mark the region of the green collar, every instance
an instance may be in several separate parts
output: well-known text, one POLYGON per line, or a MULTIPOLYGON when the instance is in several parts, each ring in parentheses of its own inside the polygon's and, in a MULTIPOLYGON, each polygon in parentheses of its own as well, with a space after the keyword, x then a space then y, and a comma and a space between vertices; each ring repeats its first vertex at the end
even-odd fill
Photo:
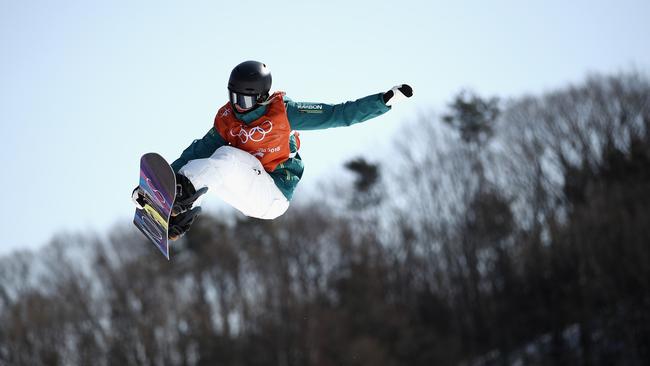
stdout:
POLYGON ((267 105, 263 105, 249 112, 244 113, 240 113, 235 110, 235 115, 237 119, 247 124, 248 124, 258 119, 264 115, 267 109, 267 105))

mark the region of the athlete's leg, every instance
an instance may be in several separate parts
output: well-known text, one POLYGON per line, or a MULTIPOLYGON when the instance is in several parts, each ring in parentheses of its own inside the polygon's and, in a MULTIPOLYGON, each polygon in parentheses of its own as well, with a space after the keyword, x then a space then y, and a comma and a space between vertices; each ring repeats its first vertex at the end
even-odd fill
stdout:
POLYGON ((289 202, 275 184, 273 180, 263 167, 258 159, 243 150, 228 146, 223 146, 215 151, 210 158, 192 160, 180 169, 179 173, 187 177, 198 191, 205 186, 209 188, 208 193, 212 192, 229 204, 248 216, 264 219, 273 219, 283 214, 288 208, 289 202))

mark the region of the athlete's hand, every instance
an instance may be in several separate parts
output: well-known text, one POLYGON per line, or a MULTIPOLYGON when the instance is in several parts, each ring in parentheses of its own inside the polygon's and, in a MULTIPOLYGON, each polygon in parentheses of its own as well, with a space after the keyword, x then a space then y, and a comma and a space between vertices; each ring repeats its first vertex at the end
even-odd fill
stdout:
POLYGON ((140 186, 136 186, 132 193, 132 199, 135 205, 138 209, 144 209, 144 196, 139 187, 140 186))
POLYGON ((391 106, 397 102, 404 99, 409 98, 413 95, 413 90, 410 85, 405 84, 401 84, 394 87, 387 92, 383 94, 383 101, 387 106, 391 106))

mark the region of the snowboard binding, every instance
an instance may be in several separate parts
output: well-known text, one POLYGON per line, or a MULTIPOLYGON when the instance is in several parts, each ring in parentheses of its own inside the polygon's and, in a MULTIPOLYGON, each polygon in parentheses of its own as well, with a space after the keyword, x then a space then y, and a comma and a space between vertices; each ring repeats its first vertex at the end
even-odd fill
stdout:
POLYGON ((201 211, 201 207, 192 207, 198 198, 207 192, 208 188, 204 187, 197 191, 189 179, 183 175, 176 173, 176 198, 173 204, 169 225, 168 236, 169 240, 176 240, 187 232, 193 223, 195 219, 201 211))
POLYGON ((176 196, 172 208, 172 217, 180 215, 191 210, 195 202, 199 197, 207 192, 208 188, 204 187, 197 191, 189 179, 182 174, 176 173, 176 196))

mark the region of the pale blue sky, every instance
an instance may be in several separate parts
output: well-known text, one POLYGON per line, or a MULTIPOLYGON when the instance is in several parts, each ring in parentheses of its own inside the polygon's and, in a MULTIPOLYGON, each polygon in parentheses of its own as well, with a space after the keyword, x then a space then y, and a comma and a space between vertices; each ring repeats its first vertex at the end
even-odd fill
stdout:
POLYGON ((481 93, 505 97, 542 92, 583 78, 588 72, 614 72, 633 68, 648 72, 650 65, 650 1, 640 1, 328 1, 265 2, 255 1, 63 1, 0 0, 0 120, 3 208, 0 218, 0 252, 42 246, 55 232, 93 230, 101 233, 118 221, 130 222, 133 208, 128 195, 137 181, 139 155, 156 150, 172 162, 194 138, 199 138, 210 128, 215 111, 227 100, 226 83, 231 68, 242 60, 255 59, 269 64, 274 77, 274 90, 285 90, 293 100, 336 103, 387 90, 397 83, 409 82, 417 96, 382 117, 350 128, 303 133, 301 154, 307 167, 298 195, 305 194, 332 170, 339 170, 342 160, 361 154, 371 156, 390 147, 391 135, 402 133, 401 127, 419 112, 443 106, 459 89, 470 86, 481 93))

